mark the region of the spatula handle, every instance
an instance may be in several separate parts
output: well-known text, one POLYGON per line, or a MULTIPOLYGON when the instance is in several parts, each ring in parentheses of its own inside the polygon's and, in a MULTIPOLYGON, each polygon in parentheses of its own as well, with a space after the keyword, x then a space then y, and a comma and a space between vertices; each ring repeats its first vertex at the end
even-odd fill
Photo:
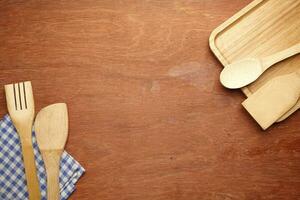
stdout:
POLYGON ((40 200, 41 198, 39 183, 36 171, 35 159, 33 149, 31 138, 25 139, 20 138, 21 142, 23 158, 25 170, 25 173, 27 182, 27 186, 30 200, 40 200))
POLYGON ((47 200, 60 200, 60 194, 59 181, 60 159, 62 154, 62 150, 42 150, 42 156, 45 164, 47 175, 47 200))
POLYGON ((300 43, 297 44, 292 46, 286 49, 276 53, 267 57, 262 59, 263 67, 264 72, 267 69, 271 66, 281 61, 297 54, 300 53, 300 43))

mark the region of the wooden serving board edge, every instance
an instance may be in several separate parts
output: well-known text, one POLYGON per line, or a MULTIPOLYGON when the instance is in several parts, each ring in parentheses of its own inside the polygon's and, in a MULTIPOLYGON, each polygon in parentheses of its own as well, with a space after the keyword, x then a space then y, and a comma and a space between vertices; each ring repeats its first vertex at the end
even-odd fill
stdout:
MULTIPOLYGON (((227 28, 239 20, 244 16, 254 9, 259 5, 263 3, 268 0, 255 0, 249 4, 245 7, 243 8, 235 14, 213 30, 209 38, 209 45, 211 49, 214 54, 224 67, 229 64, 229 63, 223 55, 216 45, 215 41, 219 34, 221 33, 227 28)), ((248 87, 245 87, 241 89, 246 96, 249 97, 252 93, 249 89, 248 87)))

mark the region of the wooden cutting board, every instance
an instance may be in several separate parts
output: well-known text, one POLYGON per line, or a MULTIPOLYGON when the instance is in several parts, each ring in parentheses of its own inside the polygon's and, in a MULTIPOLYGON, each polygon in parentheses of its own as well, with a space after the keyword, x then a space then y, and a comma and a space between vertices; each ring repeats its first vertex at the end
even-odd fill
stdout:
MULTIPOLYGON (((256 58, 265 57, 296 44, 300 42, 300 0, 254 0, 254 1, 237 13, 214 30, 210 37, 210 45, 211 49, 215 55, 224 66, 238 60, 251 57, 256 58)), ((275 77, 293 72, 300 69, 300 54, 277 64, 268 70, 256 81, 250 85, 242 89, 246 96, 248 97, 264 85, 266 82, 275 77)), ((286 117, 293 113, 297 109, 293 109, 286 114, 286 117)), ((300 105, 300 101, 298 101, 297 105, 300 105)))

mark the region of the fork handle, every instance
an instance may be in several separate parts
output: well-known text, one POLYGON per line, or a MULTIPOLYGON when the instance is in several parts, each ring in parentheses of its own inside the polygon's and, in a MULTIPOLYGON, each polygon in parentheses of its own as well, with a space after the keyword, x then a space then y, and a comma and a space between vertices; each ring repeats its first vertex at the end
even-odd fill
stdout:
POLYGON ((25 170, 26 179, 27 181, 27 185, 29 196, 29 200, 40 200, 41 198, 39 183, 37 175, 36 168, 35 160, 31 138, 25 139, 20 138, 21 142, 23 158, 25 170))

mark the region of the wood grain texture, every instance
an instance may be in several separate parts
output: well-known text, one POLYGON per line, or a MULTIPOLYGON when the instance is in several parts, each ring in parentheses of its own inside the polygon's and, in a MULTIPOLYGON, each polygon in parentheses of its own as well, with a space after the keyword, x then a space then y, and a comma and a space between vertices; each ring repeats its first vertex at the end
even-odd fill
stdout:
MULTIPOLYGON (((22 80, 32 80, 37 112, 46 105, 57 102, 66 102, 69 109, 70 129, 67 150, 86 168, 87 172, 77 185, 77 190, 70 199, 78 200, 185 200, 214 199, 300 199, 300 193, 300 115, 297 111, 293 116, 263 132, 241 105, 244 98, 242 92, 226 90, 219 82, 219 74, 222 69, 221 65, 209 50, 208 39, 212 30, 247 4, 252 0, 210 0, 188 1, 184 0, 148 1, 144 0, 134 1, 21 1, 0 1, 0 81, 1 85, 22 80)), ((4 91, 0 91, 0 114, 6 114, 4 91)))
MULTIPOLYGON (((242 59, 254 58, 263 59, 267 57, 271 58, 271 61, 267 61, 267 65, 275 62, 272 58, 272 54, 277 53, 281 51, 280 56, 291 55, 289 51, 283 51, 293 46, 294 46, 296 51, 299 49, 297 45, 300 41, 299 34, 300 36, 300 20, 299 16, 300 10, 300 0, 255 0, 248 5, 215 29, 210 36, 210 46, 213 52, 224 66, 242 59)), ((246 95, 248 97, 255 92, 271 79, 275 77, 298 71, 300 64, 300 56, 297 55, 278 63, 269 69, 254 82, 246 87, 242 88, 242 90, 246 95)), ((300 99, 294 107, 277 121, 282 121, 289 116, 300 107, 300 99)))

